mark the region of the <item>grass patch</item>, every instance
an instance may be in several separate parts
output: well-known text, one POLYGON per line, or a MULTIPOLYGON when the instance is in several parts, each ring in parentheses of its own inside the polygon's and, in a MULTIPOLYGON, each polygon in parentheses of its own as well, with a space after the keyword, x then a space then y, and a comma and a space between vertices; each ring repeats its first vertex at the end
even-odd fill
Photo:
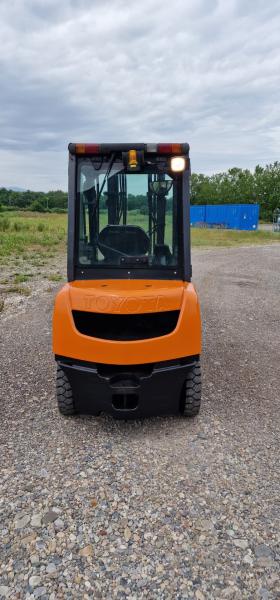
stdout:
POLYGON ((55 254, 66 247, 66 238, 67 220, 65 214, 50 214, 30 213, 26 212, 22 213, 14 211, 9 213, 5 212, 0 214, 0 262, 3 264, 5 258, 11 256, 15 259, 17 257, 32 258, 32 255, 43 262, 42 259, 48 253, 55 254))
POLYGON ((18 285, 14 285, 7 287, 2 291, 5 293, 14 294, 18 294, 28 296, 31 294, 31 290, 27 287, 25 287, 18 285))
POLYGON ((0 222, 0 230, 1 232, 5 232, 9 230, 10 226, 10 222, 9 218, 5 217, 1 215, 0 222))
POLYGON ((230 247, 248 245, 253 245, 268 244, 276 242, 280 243, 280 234, 267 231, 243 231, 220 229, 208 229, 192 228, 191 233, 191 238, 192 246, 197 247, 230 247))
POLYGON ((48 275, 47 278, 49 281, 58 282, 63 280, 63 277, 59 274, 50 274, 52 275, 48 275))
POLYGON ((31 261, 33 266, 40 267, 44 266, 46 264, 45 261, 39 260, 33 260, 31 261))
POLYGON ((0 314, 4 309, 4 299, 0 298, 0 314))
POLYGON ((15 274, 14 279, 14 281, 16 284, 23 283, 29 280, 32 275, 30 274, 15 274))

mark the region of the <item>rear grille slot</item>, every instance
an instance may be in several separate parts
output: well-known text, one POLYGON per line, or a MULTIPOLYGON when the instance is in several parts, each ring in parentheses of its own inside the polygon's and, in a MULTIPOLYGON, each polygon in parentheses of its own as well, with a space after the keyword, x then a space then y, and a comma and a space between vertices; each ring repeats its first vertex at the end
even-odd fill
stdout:
POLYGON ((81 333, 88 336, 102 339, 120 341, 130 341, 160 337, 171 333, 176 327, 180 311, 169 311, 153 313, 133 314, 107 314, 73 310, 73 314, 72 312, 76 329, 81 333))
POLYGON ((139 399, 137 394, 123 394, 117 393, 119 394, 113 394, 112 399, 112 403, 113 407, 117 410, 132 410, 137 408, 138 406, 139 399))

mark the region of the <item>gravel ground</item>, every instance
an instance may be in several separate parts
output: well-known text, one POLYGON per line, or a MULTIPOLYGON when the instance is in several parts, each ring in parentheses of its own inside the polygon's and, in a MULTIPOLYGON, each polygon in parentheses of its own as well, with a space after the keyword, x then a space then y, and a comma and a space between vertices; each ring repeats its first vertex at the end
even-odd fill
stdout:
POLYGON ((179 418, 157 418, 133 422, 115 421, 107 416, 64 418, 58 415, 54 392, 55 369, 51 353, 51 319, 53 292, 44 288, 41 294, 35 291, 18 305, 8 306, 1 315, 1 358, 0 389, 2 409, 1 444, 1 512, 0 597, 56 599, 130 598, 207 600, 230 599, 280 599, 279 566, 279 338, 280 246, 196 251, 193 256, 194 278, 200 293, 204 325, 203 384, 203 407, 199 417, 189 421, 179 418))

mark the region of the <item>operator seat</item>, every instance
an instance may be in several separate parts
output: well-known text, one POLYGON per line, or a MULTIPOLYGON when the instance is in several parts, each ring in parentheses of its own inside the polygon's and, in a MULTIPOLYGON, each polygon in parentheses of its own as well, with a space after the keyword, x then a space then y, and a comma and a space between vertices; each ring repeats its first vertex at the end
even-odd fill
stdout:
POLYGON ((149 251, 149 238, 145 232, 141 227, 133 225, 107 225, 100 233, 98 237, 98 248, 103 255, 106 261, 110 261, 115 260, 122 255, 133 256, 143 256, 149 251))

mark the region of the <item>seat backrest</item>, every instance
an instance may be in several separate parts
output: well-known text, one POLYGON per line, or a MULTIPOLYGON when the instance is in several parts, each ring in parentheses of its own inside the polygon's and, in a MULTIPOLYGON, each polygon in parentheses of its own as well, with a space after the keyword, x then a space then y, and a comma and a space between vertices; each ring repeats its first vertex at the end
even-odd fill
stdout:
POLYGON ((98 246, 104 257, 108 260, 121 254, 132 256, 143 256, 149 251, 149 238, 145 232, 141 227, 133 225, 107 225, 100 233, 98 239, 98 246))

